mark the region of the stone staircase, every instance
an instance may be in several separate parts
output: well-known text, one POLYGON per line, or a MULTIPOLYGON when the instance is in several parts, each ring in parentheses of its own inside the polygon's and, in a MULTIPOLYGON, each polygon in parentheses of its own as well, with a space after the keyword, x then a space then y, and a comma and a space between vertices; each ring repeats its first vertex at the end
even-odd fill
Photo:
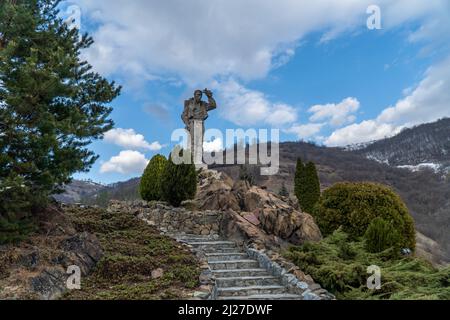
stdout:
POLYGON ((221 240, 217 237, 190 235, 177 236, 177 240, 191 246, 193 250, 203 256, 207 261, 211 272, 216 282, 215 292, 212 296, 213 299, 224 300, 300 300, 304 298, 300 295, 289 293, 287 287, 282 285, 281 278, 271 275, 266 269, 262 268, 257 260, 248 256, 244 249, 239 247, 235 242, 221 240))

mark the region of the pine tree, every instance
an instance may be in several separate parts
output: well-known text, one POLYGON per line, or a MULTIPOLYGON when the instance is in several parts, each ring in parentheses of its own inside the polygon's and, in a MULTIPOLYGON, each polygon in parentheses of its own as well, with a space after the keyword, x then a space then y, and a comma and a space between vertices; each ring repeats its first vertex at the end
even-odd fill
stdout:
POLYGON ((304 186, 305 188, 304 181, 305 181, 304 177, 305 167, 300 157, 297 161, 295 174, 294 183, 294 192, 299 202, 301 208, 301 200, 303 197, 304 192, 305 194, 304 186))
POLYGON ((302 199, 302 210, 303 210, 311 214, 315 205, 318 201, 320 197, 320 183, 318 175, 315 164, 312 162, 308 162, 305 167, 304 175, 305 179, 305 192, 302 199))
POLYGON ((314 206, 320 198, 320 183, 316 168, 314 162, 308 162, 305 166, 300 158, 298 159, 296 169, 294 184, 295 184, 295 194, 299 202, 300 207, 304 212, 312 213, 314 206))
POLYGON ((161 188, 162 184, 162 178, 165 168, 167 164, 167 160, 164 156, 160 155, 155 155, 150 161, 145 170, 141 179, 139 188, 139 192, 142 199, 147 201, 162 200, 163 196, 161 188))
POLYGON ((108 105, 120 92, 120 88, 91 70, 91 66, 80 58, 81 51, 90 47, 94 41, 86 34, 80 38, 77 28, 71 28, 58 17, 57 7, 61 0, 5 0, 0 2, 0 214, 3 221, 7 220, 9 224, 21 219, 38 204, 43 205, 49 194, 60 191, 62 185, 70 182, 73 173, 88 170, 98 157, 86 147, 94 140, 102 137, 104 132, 112 128, 114 122, 108 118, 112 110, 108 105), (17 204, 15 208, 10 204, 17 204))
POLYGON ((161 185, 163 199, 176 207, 180 206, 181 202, 194 198, 197 190, 197 172, 192 160, 188 163, 184 162, 180 164, 175 164, 172 157, 172 154, 180 154, 185 160, 187 157, 185 153, 186 151, 175 148, 169 158, 169 160, 165 168, 162 179, 162 187, 161 185))

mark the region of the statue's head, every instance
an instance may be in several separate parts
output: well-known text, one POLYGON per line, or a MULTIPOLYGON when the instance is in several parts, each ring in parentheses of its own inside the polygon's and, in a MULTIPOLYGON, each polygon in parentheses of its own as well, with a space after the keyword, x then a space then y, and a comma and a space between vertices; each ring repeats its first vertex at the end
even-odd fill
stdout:
POLYGON ((195 102, 200 102, 202 98, 203 94, 201 90, 196 90, 194 93, 194 98, 195 102))

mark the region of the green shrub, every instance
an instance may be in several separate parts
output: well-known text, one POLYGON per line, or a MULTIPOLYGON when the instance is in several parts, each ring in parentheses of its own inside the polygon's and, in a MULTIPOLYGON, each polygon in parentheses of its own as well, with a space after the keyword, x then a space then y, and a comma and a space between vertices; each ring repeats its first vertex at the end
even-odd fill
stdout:
POLYGON ((378 253, 392 247, 399 249, 400 238, 396 229, 390 223, 379 217, 373 220, 370 224, 365 233, 364 237, 366 241, 366 248, 369 252, 374 253, 378 253))
POLYGON ((301 206, 301 203, 302 195, 306 192, 304 182, 304 175, 305 167, 300 157, 297 161, 295 174, 294 181, 294 191, 295 195, 299 201, 299 205, 301 206))
POLYGON ((415 246, 415 232, 413 220, 406 206, 399 196, 388 187, 379 184, 369 183, 350 183, 338 183, 326 190, 315 207, 313 213, 322 232, 326 235, 330 234, 342 226, 343 230, 349 234, 352 238, 363 236, 366 232, 370 224, 375 218, 380 217, 391 224, 398 234, 399 239, 398 242, 399 246, 409 248, 414 250, 415 246))
POLYGON ((162 184, 162 177, 166 166, 168 161, 164 156, 160 155, 155 155, 150 161, 145 170, 143 174, 140 182, 139 191, 142 199, 147 201, 158 200, 162 200, 162 193, 161 188, 162 184))
POLYGON ((306 243, 301 246, 293 246, 283 253, 284 257, 296 264, 302 271, 309 275, 324 288, 335 294, 338 300, 345 299, 355 300, 366 299, 441 299, 446 300, 450 299, 450 267, 442 269, 436 269, 428 262, 412 256, 404 257, 399 256, 386 258, 387 250, 381 253, 373 253, 367 252, 365 243, 359 239, 352 241, 349 235, 340 229, 316 243, 306 243), (367 288, 367 279, 370 275, 366 270, 371 264, 381 267, 381 290, 371 290, 367 288))
POLYGON ((305 166, 302 162, 300 158, 297 161, 296 171, 294 180, 295 190, 295 194, 299 202, 300 208, 304 211, 309 213, 313 212, 313 209, 320 197, 320 184, 319 179, 316 168, 314 163, 308 162, 305 166))
POLYGON ((162 179, 162 191, 163 199, 172 205, 178 207, 182 201, 194 198, 197 190, 197 173, 193 161, 187 163, 190 156, 186 151, 175 148, 171 155, 169 160, 165 168, 162 179), (175 164, 172 157, 172 154, 178 154, 186 160, 183 163, 175 164))

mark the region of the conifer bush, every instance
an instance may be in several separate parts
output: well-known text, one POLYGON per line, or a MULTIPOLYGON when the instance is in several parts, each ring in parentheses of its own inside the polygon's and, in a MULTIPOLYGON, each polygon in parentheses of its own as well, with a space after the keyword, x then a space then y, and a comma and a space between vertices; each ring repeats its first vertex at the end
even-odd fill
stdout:
POLYGON ((315 164, 312 162, 308 162, 305 167, 305 174, 304 172, 305 180, 305 186, 306 191, 303 195, 302 202, 302 210, 309 213, 313 212, 313 208, 318 201, 320 197, 320 184, 318 175, 315 164))
POLYGON ((197 190, 197 172, 193 163, 193 161, 186 161, 186 159, 191 158, 190 154, 186 154, 188 151, 175 148, 171 155, 163 173, 162 180, 162 199, 176 207, 180 206, 183 201, 194 198, 197 190), (185 159, 184 163, 176 164, 174 161, 173 157, 177 153, 185 159))
POLYGON ((140 182, 139 191, 142 199, 148 201, 155 201, 162 200, 163 196, 161 186, 162 188, 162 177, 166 166, 168 161, 164 156, 158 154, 151 159, 144 172, 140 182))
POLYGON ((313 209, 320 197, 320 184, 319 179, 316 168, 314 163, 308 162, 305 166, 300 158, 297 161, 296 171, 294 181, 295 190, 295 194, 299 202, 300 207, 304 212, 311 213, 313 212, 313 209))
MULTIPOLYGON (((389 223, 399 236, 398 245, 403 248, 409 248, 414 251, 415 245, 415 233, 414 222, 406 206, 399 196, 392 190, 388 187, 380 184, 370 183, 354 183, 347 182, 336 184, 324 191, 319 201, 314 209, 314 215, 319 226, 324 235, 328 235, 332 233, 340 227, 353 238, 361 237, 365 234, 369 226, 374 219, 380 218, 389 223)), ((383 230, 388 227, 377 225, 381 222, 375 222, 370 231, 371 236, 377 231, 383 230)))
POLYGON ((378 253, 392 247, 399 249, 399 236, 397 231, 390 223, 379 217, 373 220, 370 224, 364 236, 366 243, 366 251, 373 253, 378 253))

